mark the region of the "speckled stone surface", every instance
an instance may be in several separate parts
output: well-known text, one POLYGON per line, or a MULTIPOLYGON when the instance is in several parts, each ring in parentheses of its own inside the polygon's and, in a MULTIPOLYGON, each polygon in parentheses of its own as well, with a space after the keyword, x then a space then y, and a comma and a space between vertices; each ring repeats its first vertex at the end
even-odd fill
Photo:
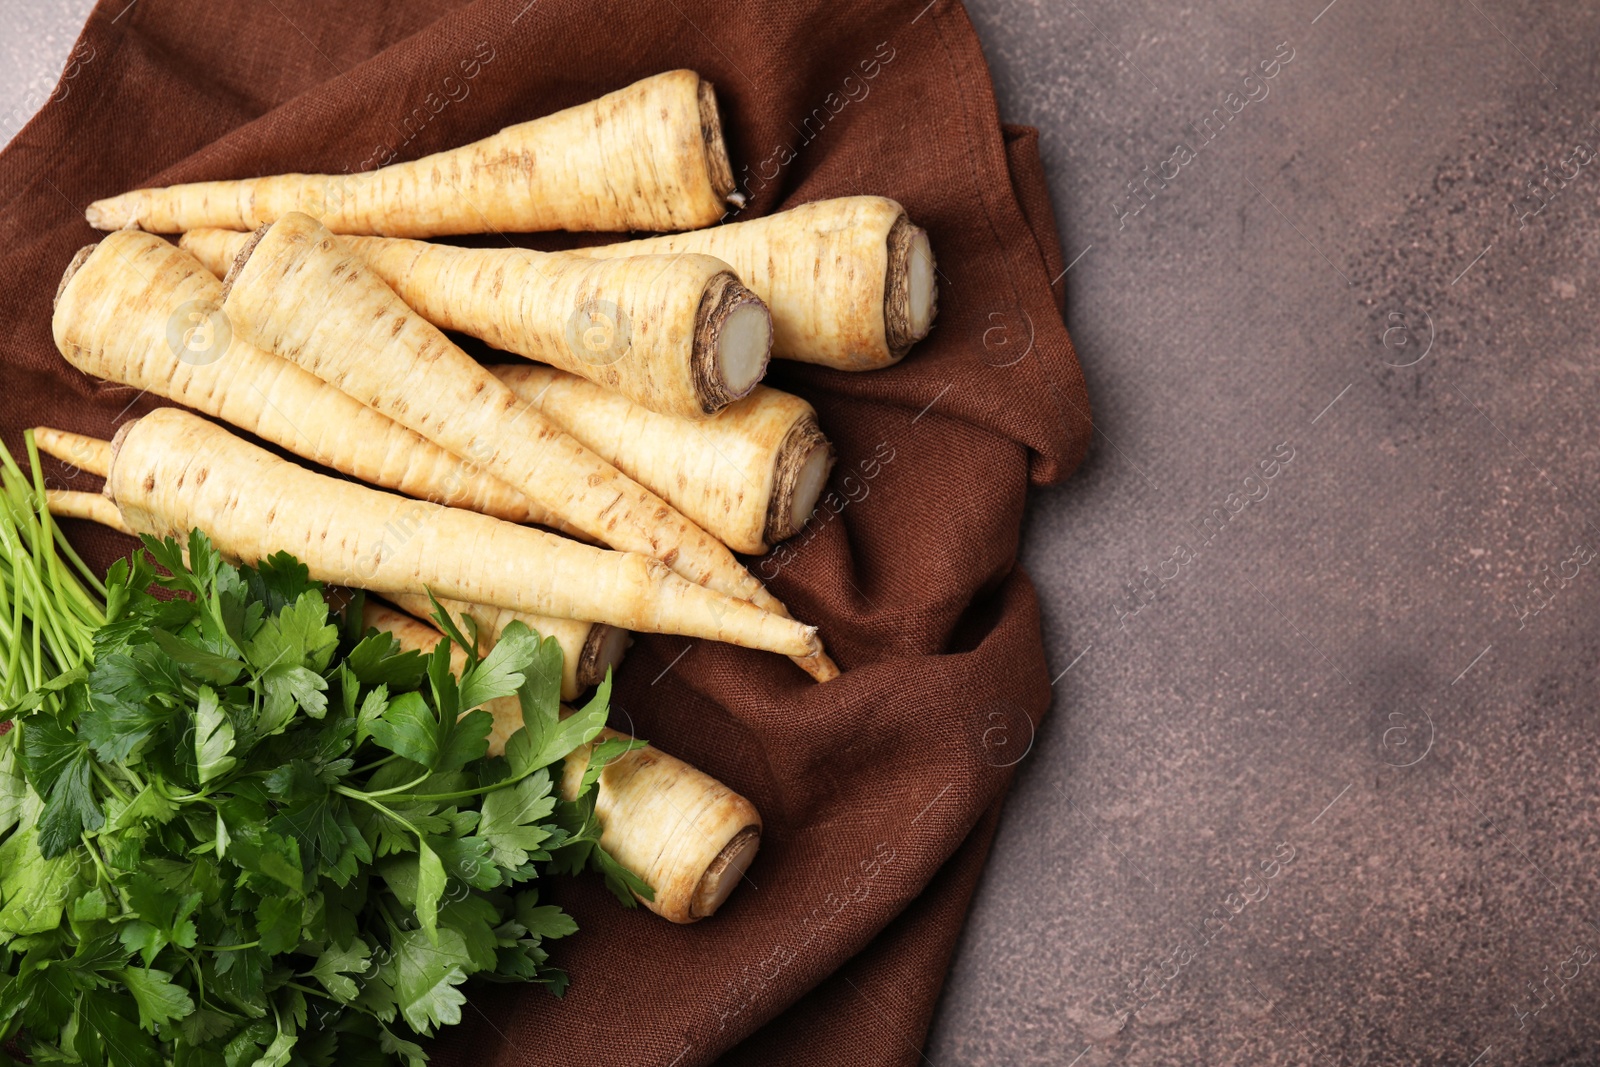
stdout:
POLYGON ((1066 485, 1033 498, 1024 553, 1044 602, 1058 701, 1018 779, 926 1052, 932 1064, 1475 1064, 1600 1063, 1600 931, 1595 896, 1600 821, 1594 686, 1600 650, 1600 490, 1596 321, 1600 216, 1595 54, 1600 18, 1593 6, 1457 0, 1396 5, 1364 0, 1066 3, 983 0, 971 5, 1009 120, 1039 125, 1070 273, 1068 320, 1088 377, 1099 433, 1089 461, 1066 485), (1283 44, 1294 56, 1261 78, 1283 44))
MULTIPOLYGON (((1032 500, 1024 556, 1041 592, 1059 699, 1021 770, 925 1053, 944 1065, 1590 1064, 1600 1062, 1600 919, 1594 899, 1600 822, 1594 682, 1600 666, 1600 445, 1591 412, 1600 395, 1600 179, 1595 57, 1600 11, 1577 3, 1220 0, 1199 6, 1149 0, 977 0, 968 7, 988 50, 1006 119, 1039 126, 1069 268, 1069 321, 1090 383, 1099 432, 1088 463, 1067 483, 1032 500)), ((88 3, 0 1, 0 115, 47 96, 88 3)))
POLYGON ((48 99, 56 87, 75 40, 94 3, 88 0, 0 0, 0 145, 7 143, 48 99))

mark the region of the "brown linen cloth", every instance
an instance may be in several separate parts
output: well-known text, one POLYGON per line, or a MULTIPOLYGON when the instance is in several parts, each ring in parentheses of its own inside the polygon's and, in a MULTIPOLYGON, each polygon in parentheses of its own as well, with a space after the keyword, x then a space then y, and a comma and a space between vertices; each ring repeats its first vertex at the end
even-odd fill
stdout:
MULTIPOLYGON (((818 623, 846 675, 819 687, 777 656, 669 637, 642 637, 620 673, 613 722, 691 761, 751 798, 766 819, 766 840, 747 881, 712 921, 678 928, 642 910, 624 911, 590 878, 546 887, 583 928, 554 952, 574 978, 565 1000, 513 987, 472 986, 463 1024, 433 1045, 436 1064, 644 1063, 915 1062, 1013 770, 1050 698, 1032 585, 1014 564, 1026 489, 1070 473, 1092 434, 1085 385, 1061 318, 1062 263, 1033 132, 1000 127, 985 62, 965 11, 950 0, 887 3, 491 0, 459 6, 412 0, 275 0, 271 3, 107 0, 93 14, 53 98, 0 156, 0 347, 6 395, 0 427, 14 450, 24 426, 43 423, 103 436, 157 402, 80 376, 57 356, 50 337, 51 293, 73 250, 97 237, 81 219, 88 201, 137 186, 288 171, 339 172, 442 150, 670 68, 693 67, 717 84, 748 217, 828 196, 869 193, 893 196, 930 232, 941 269, 940 315, 933 335, 890 371, 853 375, 793 363, 775 363, 770 381, 812 400, 841 457, 829 497, 807 531, 752 565, 799 618, 818 623)), ((69 533, 98 565, 131 548, 126 538, 72 524, 69 533)), ((96 479, 52 464, 52 483, 93 490, 96 479)))

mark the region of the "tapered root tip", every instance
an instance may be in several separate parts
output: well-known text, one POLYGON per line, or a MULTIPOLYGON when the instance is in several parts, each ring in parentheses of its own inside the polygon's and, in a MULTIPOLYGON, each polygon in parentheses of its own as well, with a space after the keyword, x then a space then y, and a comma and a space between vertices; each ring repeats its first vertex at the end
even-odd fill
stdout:
POLYGON ((580 687, 587 689, 599 684, 605 679, 607 672, 616 668, 632 643, 631 633, 625 629, 605 624, 595 624, 591 628, 580 655, 575 677, 580 687))
POLYGON ((691 365, 696 397, 704 413, 710 415, 748 394, 765 374, 771 356, 772 334, 771 315, 766 305, 732 273, 724 272, 714 277, 703 292, 699 309, 691 365))
POLYGON ((893 359, 900 359, 911 346, 928 334, 936 317, 938 295, 936 266, 928 234, 902 214, 895 222, 888 235, 888 265, 885 283, 885 319, 886 339, 893 359))
POLYGON ((36 446, 39 451, 78 469, 103 478, 108 474, 110 459, 110 442, 46 426, 39 426, 32 429, 36 446))
POLYGON ((772 496, 769 501, 764 538, 769 545, 785 540, 802 530, 814 511, 835 461, 835 451, 812 415, 807 414, 794 423, 776 451, 772 496))
POLYGON ((811 655, 794 661, 813 681, 820 683, 829 682, 839 677, 842 673, 837 665, 825 651, 821 649, 819 643, 819 650, 811 655))
POLYGON ((708 174, 713 190, 719 199, 737 203, 742 202, 742 198, 736 198, 734 177, 722 130, 722 125, 713 84, 702 79, 698 87, 698 100, 701 131, 704 141, 708 174))
POLYGON ((82 267, 98 246, 94 245, 88 245, 79 249, 69 262, 59 282, 52 304, 53 310, 57 307, 69 283, 82 267))
POLYGON ((77 519, 92 522, 131 536, 135 533, 123 520, 115 504, 103 495, 85 492, 48 489, 46 493, 47 505, 52 515, 58 518, 77 519))
POLYGON ((696 920, 708 917, 716 912, 739 884, 754 859, 760 845, 761 831, 760 826, 746 826, 735 835, 712 862, 699 882, 690 904, 690 917, 696 920))
POLYGON ((271 226, 270 222, 257 228, 244 243, 229 267, 223 279, 219 302, 226 300, 236 279, 271 226))
POLYGON ((85 218, 89 225, 97 230, 108 231, 116 229, 120 226, 110 209, 115 199, 110 199, 92 202, 85 210, 85 218))

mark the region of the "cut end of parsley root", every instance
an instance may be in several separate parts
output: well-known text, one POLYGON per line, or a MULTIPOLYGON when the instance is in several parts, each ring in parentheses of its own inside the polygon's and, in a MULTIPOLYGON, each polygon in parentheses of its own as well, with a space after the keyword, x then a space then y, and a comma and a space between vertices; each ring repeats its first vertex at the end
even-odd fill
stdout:
POLYGON ((689 912, 696 919, 710 916, 716 912, 740 883, 753 860, 759 847, 761 831, 759 826, 750 826, 742 829, 720 852, 706 871, 697 888, 689 912))

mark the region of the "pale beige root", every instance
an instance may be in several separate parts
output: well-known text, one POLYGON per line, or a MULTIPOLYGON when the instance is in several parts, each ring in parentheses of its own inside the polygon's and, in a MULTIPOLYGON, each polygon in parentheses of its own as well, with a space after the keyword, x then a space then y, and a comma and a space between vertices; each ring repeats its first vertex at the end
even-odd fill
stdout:
POLYGON ((134 533, 124 522, 116 505, 102 494, 66 490, 46 489, 47 507, 52 516, 90 521, 130 535, 134 533))
POLYGON ((900 204, 882 197, 857 196, 814 202, 764 218, 732 223, 701 231, 572 250, 571 254, 611 257, 684 252, 712 255, 724 261, 767 304, 773 319, 773 357, 815 363, 850 371, 870 370, 893 364, 930 331, 937 309, 937 282, 934 259, 926 232, 910 222, 900 204))
MULTIPOLYGON (((553 637, 562 648, 562 699, 567 702, 602 681, 608 671, 620 664, 629 644, 629 632, 601 622, 580 622, 464 603, 458 600, 441 600, 439 605, 457 616, 473 616, 485 638, 493 644, 512 622, 521 622, 542 637, 553 637)), ((44 490, 51 514, 59 518, 79 518, 136 537, 113 502, 102 493, 79 493, 73 490, 44 490)), ((425 593, 386 593, 387 597, 421 620, 433 616, 434 607, 425 593)), ((346 598, 350 590, 330 586, 330 597, 346 598)), ((104 446, 110 459, 110 443, 89 436, 82 440, 104 446)))
POLYGON ((131 222, 152 233, 177 233, 207 225, 248 231, 294 210, 317 216, 334 232, 411 237, 492 232, 678 230, 708 226, 722 217, 733 183, 712 91, 695 72, 680 70, 653 76, 593 101, 507 128, 492 136, 455 149, 369 171, 334 175, 289 174, 138 190, 92 203, 86 211, 87 221, 100 230, 116 230, 131 222))
POLYGON ((628 475, 649 488, 735 551, 757 554, 799 530, 812 513, 833 462, 833 449, 817 425, 814 408, 803 399, 763 386, 709 420, 693 422, 650 411, 592 383, 550 367, 518 364, 489 368, 518 397, 628 475))
MULTIPOLYGON (((612 626, 552 618, 496 608, 488 608, 445 599, 440 604, 457 616, 471 616, 477 621, 484 640, 494 644, 510 621, 521 621, 543 637, 554 637, 561 646, 563 657, 562 699, 572 699, 600 682, 618 664, 629 643, 628 632, 612 626)), ((104 495, 77 491, 47 489, 47 504, 52 516, 90 521, 129 535, 136 535, 124 522, 115 503, 104 495)), ((426 594, 388 593, 388 597, 410 614, 401 618, 430 618, 433 608, 426 594)), ((330 585, 330 602, 348 599, 348 590, 330 585)), ((374 606, 368 601, 369 610, 388 610, 374 606)), ((101 441, 109 453, 111 443, 101 441)), ((419 623, 420 628, 435 632, 419 623)))
MULTIPOLYGON (((601 845, 620 863, 654 889, 654 900, 640 900, 646 908, 672 921, 685 924, 711 915, 737 886, 759 847, 762 823, 755 806, 713 778, 652 746, 626 753, 607 764, 597 783, 596 814, 602 830, 601 845)), ((431 653, 445 636, 428 624, 369 600, 363 608, 363 625, 393 634, 403 650, 431 653)), ((488 753, 500 756, 509 737, 523 726, 520 704, 514 696, 487 702, 482 708, 493 717, 488 753)), ((594 742, 628 736, 606 728, 597 740, 572 752, 556 775, 557 786, 564 798, 575 799, 594 742)), ((459 676, 465 665, 465 651, 451 643, 452 670, 459 676)), ((563 706, 563 718, 572 711, 563 706)))
POLYGON ((40 426, 33 429, 36 445, 39 451, 79 469, 104 478, 109 468, 110 458, 110 442, 49 427, 40 426))
MULTIPOLYGON (((234 331, 221 309, 221 283, 191 256, 158 237, 130 229, 106 236, 63 282, 52 322, 57 347, 68 361, 85 372, 159 395, 233 424, 312 461, 384 488, 514 521, 561 527, 560 521, 523 494, 359 402, 292 363, 252 345, 234 331)), ((89 469, 78 457, 93 459, 102 475, 105 461, 58 431, 52 431, 51 453, 89 469)))
MULTIPOLYGON (((599 260, 516 248, 473 249, 402 239, 348 236, 345 243, 414 310, 436 326, 475 336, 496 347, 583 376, 652 410, 689 418, 704 418, 747 394, 765 372, 771 341, 771 321, 764 304, 718 260, 702 255, 648 256, 599 260)), ((248 233, 204 228, 185 234, 179 243, 218 276, 224 276, 251 239, 248 233)))
POLYGON ((251 564, 281 550, 295 555, 315 579, 387 593, 424 593, 544 615, 605 623, 633 630, 682 634, 799 656, 815 647, 815 629, 685 581, 658 561, 638 554, 608 551, 473 512, 400 497, 307 470, 238 439, 219 426, 179 409, 163 408, 119 429, 106 488, 131 530, 161 537, 185 537, 191 528, 203 529, 226 557, 251 564))
MULTIPOLYGON (((251 241, 253 233, 210 227, 203 227, 183 233, 178 242, 180 247, 191 255, 219 279, 224 278, 239 255, 251 241)), ((400 239, 377 238, 360 238, 359 240, 389 241, 400 239)), ((345 238, 356 248, 357 238, 345 238)))
MULTIPOLYGON (((641 901, 653 912, 676 923, 693 922, 712 915, 741 881, 759 845, 763 822, 752 803, 710 776, 652 746, 629 752, 610 761, 600 775, 595 811, 602 830, 600 844, 626 868, 641 877, 654 891, 654 901, 641 901)), ((625 736, 607 728, 595 741, 567 755, 560 785, 563 797, 575 797, 594 743, 625 736)))
MULTIPOLYGON (((781 614, 783 606, 737 562, 728 548, 519 399, 497 379, 409 307, 338 238, 303 213, 291 213, 267 229, 240 254, 225 283, 224 309, 237 331, 524 492, 572 527, 614 548, 656 557, 693 583, 781 614)), ((807 657, 802 669, 824 675, 837 669, 807 657)), ((454 598, 480 603, 494 602, 450 593, 454 598)), ((577 618, 567 611, 540 612, 577 618)))
MULTIPOLYGON (((607 669, 616 665, 616 642, 611 639, 611 626, 517 612, 512 610, 471 604, 447 598, 438 598, 441 607, 448 611, 464 634, 469 632, 462 619, 469 617, 475 622, 482 641, 497 642, 506 625, 519 620, 541 636, 557 639, 563 654, 562 699, 572 699, 604 678, 607 669)), ((419 618, 432 620, 434 609, 426 594, 391 593, 386 595, 405 611, 419 618)))

